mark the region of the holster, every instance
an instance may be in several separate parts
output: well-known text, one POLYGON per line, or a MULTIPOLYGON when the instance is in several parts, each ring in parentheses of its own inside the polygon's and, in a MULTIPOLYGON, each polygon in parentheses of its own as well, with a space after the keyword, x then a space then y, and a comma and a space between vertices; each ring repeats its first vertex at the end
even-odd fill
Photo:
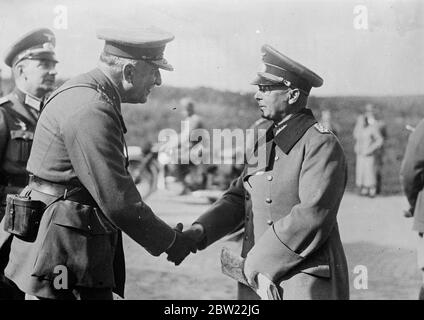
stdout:
POLYGON ((37 235, 40 222, 42 216, 46 206, 43 202, 37 200, 33 200, 29 197, 15 194, 8 194, 6 198, 6 207, 4 219, 4 230, 20 238, 21 240, 31 242, 35 241, 37 235))

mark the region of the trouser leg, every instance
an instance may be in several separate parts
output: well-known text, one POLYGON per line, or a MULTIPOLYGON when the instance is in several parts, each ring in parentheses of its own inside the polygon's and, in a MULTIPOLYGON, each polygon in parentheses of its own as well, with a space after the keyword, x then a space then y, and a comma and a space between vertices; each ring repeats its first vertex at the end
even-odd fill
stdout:
POLYGON ((421 274, 422 277, 420 290, 418 296, 418 300, 424 300, 424 242, 423 233, 418 233, 417 253, 417 261, 421 274))
POLYGON ((10 280, 4 276, 4 270, 8 264, 9 258, 10 249, 12 240, 11 236, 0 248, 0 300, 24 300, 24 293, 18 289, 18 287, 10 280))

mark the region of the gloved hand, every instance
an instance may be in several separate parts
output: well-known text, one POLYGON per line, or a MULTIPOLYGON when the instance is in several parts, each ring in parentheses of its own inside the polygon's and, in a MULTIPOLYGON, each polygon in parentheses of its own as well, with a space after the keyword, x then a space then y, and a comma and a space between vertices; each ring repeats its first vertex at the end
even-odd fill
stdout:
POLYGON ((197 243, 193 239, 188 236, 183 234, 182 229, 183 231, 183 226, 180 222, 175 229, 174 227, 175 233, 176 231, 176 236, 175 240, 173 244, 166 252, 168 254, 167 259, 169 261, 174 262, 175 265, 179 265, 190 253, 197 253, 197 243))
POLYGON ((205 236, 205 232, 203 227, 201 224, 197 223, 194 224, 189 227, 189 228, 184 231, 183 230, 183 234, 191 239, 197 243, 201 242, 205 236))
POLYGON ((413 217, 414 215, 414 209, 412 208, 407 209, 409 210, 405 210, 403 211, 404 217, 409 218, 413 217))

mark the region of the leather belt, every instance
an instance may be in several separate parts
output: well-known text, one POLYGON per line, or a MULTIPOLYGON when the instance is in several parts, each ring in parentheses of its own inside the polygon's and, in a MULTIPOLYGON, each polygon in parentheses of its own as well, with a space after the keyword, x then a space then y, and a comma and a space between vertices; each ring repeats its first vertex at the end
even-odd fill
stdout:
POLYGON ((97 207, 97 204, 88 191, 81 185, 67 185, 56 183, 51 182, 35 176, 31 176, 28 186, 31 190, 54 197, 59 197, 63 194, 63 200, 67 200, 79 203, 84 205, 88 205, 92 206, 97 207), (81 189, 74 193, 74 189, 81 189), (67 196, 68 192, 71 195, 67 196))

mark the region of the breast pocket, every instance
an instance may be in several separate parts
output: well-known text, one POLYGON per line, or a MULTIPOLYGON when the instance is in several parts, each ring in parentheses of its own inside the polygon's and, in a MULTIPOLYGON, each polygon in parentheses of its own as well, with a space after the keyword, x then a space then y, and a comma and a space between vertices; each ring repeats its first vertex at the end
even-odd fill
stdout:
POLYGON ((113 263, 118 235, 118 231, 114 228, 97 208, 70 201, 61 201, 54 205, 51 222, 46 231, 35 265, 33 275, 54 280, 54 273, 55 267, 60 265, 65 266, 68 273, 68 280, 71 285, 114 288, 113 263))
POLYGON ((7 151, 7 158, 15 162, 27 162, 29 157, 34 137, 34 133, 30 131, 18 130, 10 130, 10 140, 9 145, 7 151))

